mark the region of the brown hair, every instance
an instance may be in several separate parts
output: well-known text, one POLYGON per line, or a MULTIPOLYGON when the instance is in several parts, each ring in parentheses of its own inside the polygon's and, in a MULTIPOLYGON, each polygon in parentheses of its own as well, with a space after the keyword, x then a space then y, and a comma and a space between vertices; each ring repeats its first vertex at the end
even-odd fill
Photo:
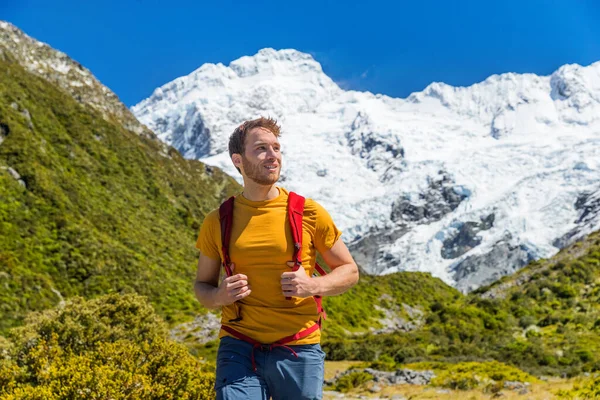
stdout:
MULTIPOLYGON (((236 128, 229 138, 229 151, 230 157, 234 154, 239 154, 244 155, 245 143, 245 139, 248 132, 255 128, 262 128, 267 130, 274 134, 277 138, 281 135, 280 128, 276 120, 270 117, 267 118, 262 117, 252 120, 246 121, 236 128)), ((236 167, 240 173, 242 172, 236 167)))

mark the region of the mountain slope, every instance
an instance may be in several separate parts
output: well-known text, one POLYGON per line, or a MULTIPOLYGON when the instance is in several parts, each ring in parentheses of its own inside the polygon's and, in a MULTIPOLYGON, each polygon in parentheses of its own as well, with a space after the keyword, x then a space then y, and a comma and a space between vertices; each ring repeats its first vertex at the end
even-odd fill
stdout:
POLYGON ((436 82, 404 99, 339 89, 310 55, 291 50, 264 49, 251 57, 243 57, 228 64, 205 64, 187 76, 181 77, 156 89, 150 97, 132 108, 134 114, 163 140, 179 149, 185 157, 200 159, 237 176, 226 151, 227 137, 241 121, 261 115, 275 116, 283 125, 282 141, 284 156, 282 185, 322 202, 343 230, 345 239, 364 270, 376 274, 405 270, 430 272, 463 290, 469 290, 521 268, 533 259, 549 257, 571 241, 600 228, 600 220, 582 221, 582 214, 600 210, 595 202, 587 212, 578 199, 600 190, 600 62, 589 66, 565 65, 550 76, 507 74, 491 76, 483 82, 462 89, 436 82))
MULTIPOLYGON (((413 297, 418 300, 411 306, 421 311, 421 324, 404 331, 371 333, 366 335, 327 336, 323 345, 331 359, 359 359, 364 360, 393 359, 398 363, 429 361, 497 360, 511 364, 537 375, 577 375, 600 370, 600 279, 600 230, 567 247, 551 259, 535 261, 512 276, 504 278, 490 286, 481 288, 468 295, 446 296, 435 302, 429 295, 413 297)), ((383 287, 386 281, 396 280, 396 274, 373 277, 368 287, 383 287)), ((381 303, 364 301, 364 308, 376 309, 381 303)), ((343 320, 332 311, 332 318, 343 320)), ((346 295, 341 295, 338 300, 343 303, 346 295)), ((399 303, 392 297, 388 304, 399 303)))
POLYGON ((7 53, 29 72, 42 77, 51 83, 56 85, 71 95, 77 102, 90 106, 102 114, 103 118, 117 122, 127 129, 151 138, 155 137, 154 133, 140 123, 114 93, 95 78, 89 70, 63 53, 54 49, 49 46, 30 37, 8 22, 0 21, 0 59, 4 59, 7 53))
POLYGON ((192 314, 200 310, 191 290, 197 254, 193 247, 197 232, 204 215, 237 189, 235 181, 216 168, 182 158, 177 151, 150 137, 132 132, 88 105, 77 103, 70 94, 23 68, 11 54, 5 51, 0 62, 0 287, 0 330, 19 324, 27 311, 48 308, 73 295, 91 297, 110 292, 136 292, 148 296, 166 319, 179 318, 185 313, 192 314))

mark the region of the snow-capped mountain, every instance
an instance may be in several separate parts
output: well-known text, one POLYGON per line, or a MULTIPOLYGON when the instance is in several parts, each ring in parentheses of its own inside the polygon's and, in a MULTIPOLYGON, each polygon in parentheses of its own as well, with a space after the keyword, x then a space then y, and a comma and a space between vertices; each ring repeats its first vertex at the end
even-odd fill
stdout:
POLYGON ((562 246, 600 227, 600 133, 600 62, 589 66, 565 65, 550 76, 507 74, 493 76, 469 87, 454 87, 438 82, 404 99, 340 89, 322 70, 320 64, 307 54, 292 50, 263 49, 251 57, 243 57, 228 64, 205 64, 197 70, 156 89, 150 97, 132 108, 133 113, 163 140, 180 150, 184 155, 222 168, 233 176, 240 178, 230 161, 227 150, 228 135, 243 121, 262 115, 275 117, 282 123, 283 186, 319 201, 330 211, 363 270, 380 275, 398 270, 427 271, 466 291, 518 269, 531 260, 552 255, 562 246))

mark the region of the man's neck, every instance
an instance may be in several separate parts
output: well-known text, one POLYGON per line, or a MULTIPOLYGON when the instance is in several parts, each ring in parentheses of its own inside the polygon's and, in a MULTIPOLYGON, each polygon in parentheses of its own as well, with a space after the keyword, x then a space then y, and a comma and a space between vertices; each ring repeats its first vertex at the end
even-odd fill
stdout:
POLYGON ((271 200, 275 198, 279 195, 279 189, 275 185, 275 184, 268 186, 251 183, 245 183, 244 188, 242 195, 247 199, 251 201, 260 201, 271 200))

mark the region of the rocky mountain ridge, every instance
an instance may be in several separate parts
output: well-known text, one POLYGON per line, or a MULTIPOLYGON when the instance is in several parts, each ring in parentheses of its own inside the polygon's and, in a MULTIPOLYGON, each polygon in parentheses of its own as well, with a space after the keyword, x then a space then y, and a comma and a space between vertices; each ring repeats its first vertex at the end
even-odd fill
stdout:
POLYGON ((57 50, 44 43, 32 38, 13 25, 8 22, 0 21, 0 59, 4 59, 8 55, 15 58, 17 62, 30 72, 42 77, 52 83, 57 85, 70 94, 77 102, 89 105, 98 111, 107 119, 115 119, 127 129, 151 138, 155 136, 150 130, 139 122, 119 99, 116 94, 104 85, 86 68, 64 53, 57 50))

